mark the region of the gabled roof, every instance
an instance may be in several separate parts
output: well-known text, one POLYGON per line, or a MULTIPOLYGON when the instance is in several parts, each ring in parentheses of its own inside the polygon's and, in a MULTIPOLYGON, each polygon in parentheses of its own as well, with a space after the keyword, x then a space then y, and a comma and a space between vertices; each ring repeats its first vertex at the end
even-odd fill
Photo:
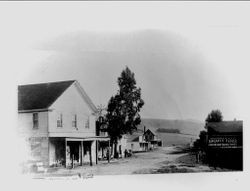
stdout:
POLYGON ((66 89, 67 89, 75 82, 77 88, 81 95, 85 100, 92 110, 96 109, 94 105, 83 89, 79 85, 76 80, 72 80, 68 81, 64 81, 45 83, 36 84, 22 85, 18 86, 18 111, 32 110, 47 109, 61 96, 66 89))
POLYGON ((139 136, 142 136, 146 133, 152 133, 155 137, 156 135, 155 131, 152 131, 152 129, 147 129, 144 134, 143 130, 138 128, 138 129, 131 134, 128 134, 126 135, 128 143, 129 142, 138 142, 139 140, 139 136))
POLYGON ((90 109, 95 113, 99 112, 98 111, 96 107, 93 103, 91 99, 89 97, 85 91, 79 83, 78 81, 74 81, 76 82, 74 83, 79 93, 80 93, 82 97, 86 102, 90 109))
POLYGON ((144 134, 149 133, 153 134, 155 136, 157 134, 150 129, 147 129, 144 134))
POLYGON ((208 133, 238 133, 242 133, 243 127, 243 121, 225 121, 221 122, 211 122, 207 124, 208 133))

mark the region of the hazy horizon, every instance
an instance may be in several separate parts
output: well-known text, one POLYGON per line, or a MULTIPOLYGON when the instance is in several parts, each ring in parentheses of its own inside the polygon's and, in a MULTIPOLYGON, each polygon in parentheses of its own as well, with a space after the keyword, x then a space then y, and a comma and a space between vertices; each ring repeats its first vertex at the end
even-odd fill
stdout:
POLYGON ((198 48, 196 48, 185 38, 172 32, 161 30, 136 30, 138 31, 105 33, 99 32, 78 32, 61 35, 56 38, 41 42, 35 46, 34 50, 46 52, 49 54, 27 77, 26 82, 45 82, 72 79, 78 80, 93 101, 95 105, 107 105, 109 98, 118 91, 117 79, 123 69, 127 66, 134 72, 138 87, 142 88, 142 94, 145 104, 140 115, 145 118, 178 119, 195 119, 200 121, 213 109, 228 107, 229 100, 229 96, 221 96, 229 94, 225 80, 208 60, 206 60, 198 48))
POLYGON ((71 4, 64 3, 47 6, 39 6, 40 4, 28 4, 24 6, 13 5, 11 9, 18 15, 18 19, 8 11, 7 4, 1 8, 1 19, 8 18, 8 22, 2 22, 1 41, 2 62, 11 75, 4 76, 4 80, 8 79, 15 87, 19 84, 34 83, 73 79, 77 79, 93 101, 95 105, 106 105, 110 97, 115 94, 118 88, 116 81, 121 72, 127 65, 135 74, 138 86, 142 88, 142 97, 146 101, 140 116, 147 118, 182 119, 192 119, 203 121, 212 109, 221 109, 225 120, 242 119, 249 114, 245 107, 249 95, 245 84, 248 80, 249 46, 250 42, 249 33, 248 11, 247 7, 240 4, 206 3, 180 4, 174 2, 164 3, 146 3, 142 6, 139 2, 132 5, 124 1, 123 5, 114 3, 98 4, 79 3, 71 4), (230 14, 235 11, 240 14, 230 14))

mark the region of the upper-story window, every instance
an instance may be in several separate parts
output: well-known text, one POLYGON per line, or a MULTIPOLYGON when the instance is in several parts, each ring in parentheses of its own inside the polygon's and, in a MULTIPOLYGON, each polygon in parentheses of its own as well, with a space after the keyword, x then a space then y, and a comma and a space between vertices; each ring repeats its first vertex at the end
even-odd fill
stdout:
POLYGON ((57 120, 57 127, 62 127, 63 126, 63 122, 62 115, 63 114, 58 115, 57 120))
POLYGON ((77 127, 77 115, 76 114, 72 116, 72 127, 78 128, 77 127))
POLYGON ((39 124, 38 117, 38 113, 33 113, 33 128, 36 129, 38 128, 39 124))
POLYGON ((87 118, 84 125, 86 127, 84 128, 89 128, 89 118, 87 118))

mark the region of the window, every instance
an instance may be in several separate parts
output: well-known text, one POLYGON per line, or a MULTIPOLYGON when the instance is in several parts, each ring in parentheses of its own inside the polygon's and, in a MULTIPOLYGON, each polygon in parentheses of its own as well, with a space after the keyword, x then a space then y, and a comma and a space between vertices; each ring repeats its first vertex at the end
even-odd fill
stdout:
POLYGON ((89 128, 89 118, 87 118, 85 122, 85 128, 89 128))
POLYGON ((76 114, 72 116, 72 127, 78 128, 77 127, 77 115, 76 114))
POLYGON ((38 113, 33 113, 33 128, 36 129, 37 129, 39 125, 38 120, 38 113))
POLYGON ((62 127, 63 126, 62 115, 61 113, 59 116, 58 114, 57 123, 57 127, 62 127))

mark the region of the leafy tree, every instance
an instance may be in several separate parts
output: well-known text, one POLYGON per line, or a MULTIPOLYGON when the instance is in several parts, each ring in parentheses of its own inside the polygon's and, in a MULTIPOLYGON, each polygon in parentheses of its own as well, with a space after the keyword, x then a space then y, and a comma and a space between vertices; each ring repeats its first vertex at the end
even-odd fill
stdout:
MULTIPOLYGON (((207 160, 207 155, 206 157, 207 151, 207 132, 206 130, 202 130, 199 135, 199 139, 197 139, 194 143, 194 148, 198 154, 199 151, 204 151, 205 153, 205 155, 203 155, 203 160, 207 160)), ((220 110, 212 110, 208 115, 206 119, 205 120, 206 124, 205 125, 205 129, 207 129, 207 124, 210 122, 220 122, 224 119, 223 118, 222 114, 220 110)))
POLYGON ((220 122, 224 119, 223 118, 222 114, 220 110, 212 110, 208 115, 205 121, 207 122, 205 123, 212 122, 220 122))
POLYGON ((140 114, 139 115, 140 110, 144 104, 144 102, 141 98, 141 89, 136 87, 136 81, 133 73, 127 66, 121 73, 120 77, 118 77, 118 83, 119 89, 116 95, 111 97, 108 104, 106 118, 107 126, 107 130, 111 139, 111 143, 115 145, 115 157, 117 157, 117 143, 120 138, 125 134, 130 133, 130 134, 135 130, 136 130, 141 121, 140 114))
POLYGON ((203 130, 201 132, 200 130, 199 138, 200 142, 200 146, 203 150, 206 146, 207 136, 207 131, 203 130))

